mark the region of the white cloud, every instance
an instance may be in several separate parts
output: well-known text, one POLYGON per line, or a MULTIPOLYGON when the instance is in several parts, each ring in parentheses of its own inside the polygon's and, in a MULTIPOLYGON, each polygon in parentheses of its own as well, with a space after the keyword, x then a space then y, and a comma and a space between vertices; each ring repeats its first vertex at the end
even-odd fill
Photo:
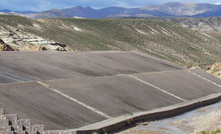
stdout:
POLYGON ((43 11, 41 10, 48 10, 51 6, 51 2, 47 1, 41 1, 39 5, 38 4, 39 10, 43 11))
POLYGON ((122 2, 120 1, 119 0, 115 6, 122 7, 129 7, 128 3, 122 2))
POLYGON ((221 5, 221 3, 215 3, 215 5, 221 5))

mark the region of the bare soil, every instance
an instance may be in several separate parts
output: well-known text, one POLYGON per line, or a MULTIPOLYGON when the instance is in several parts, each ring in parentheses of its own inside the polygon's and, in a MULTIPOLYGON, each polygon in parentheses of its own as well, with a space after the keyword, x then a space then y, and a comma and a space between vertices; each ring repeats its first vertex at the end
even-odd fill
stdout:
POLYGON ((187 113, 179 117, 179 116, 172 118, 159 121, 152 123, 152 122, 147 125, 139 125, 135 127, 118 133, 119 134, 148 134, 171 134, 175 132, 177 133, 184 134, 198 134, 202 132, 202 131, 209 132, 215 131, 219 128, 221 128, 221 121, 220 123, 221 117, 221 103, 217 103, 210 106, 204 107, 187 113), (192 114, 193 116, 190 115, 192 114), (169 120, 167 121, 164 120, 169 120), (163 123, 160 122, 165 122, 163 123))

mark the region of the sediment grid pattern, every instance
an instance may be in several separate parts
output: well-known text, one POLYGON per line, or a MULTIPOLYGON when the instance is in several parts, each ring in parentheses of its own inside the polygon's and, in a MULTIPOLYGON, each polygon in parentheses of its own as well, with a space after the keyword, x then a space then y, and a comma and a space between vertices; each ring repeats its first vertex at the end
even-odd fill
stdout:
POLYGON ((205 73, 199 69, 187 69, 166 61, 161 60, 139 52, 118 52, 112 51, 110 52, 12 52, 1 52, 0 63, 0 107, 5 108, 5 113, 17 113, 19 118, 28 118, 32 120, 32 123, 39 124, 44 124, 46 130, 68 130, 72 131, 101 129, 128 118, 127 115, 132 117, 140 113, 179 104, 188 103, 197 99, 213 94, 217 94, 221 92, 221 81, 205 73))

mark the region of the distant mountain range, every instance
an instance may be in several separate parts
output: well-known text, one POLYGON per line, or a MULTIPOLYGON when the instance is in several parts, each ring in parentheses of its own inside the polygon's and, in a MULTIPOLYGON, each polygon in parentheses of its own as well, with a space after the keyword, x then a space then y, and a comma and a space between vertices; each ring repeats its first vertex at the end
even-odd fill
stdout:
POLYGON ((166 3, 157 5, 151 5, 138 8, 131 8, 113 7, 109 7, 101 9, 94 9, 90 7, 85 7, 77 6, 75 7, 58 10, 59 9, 53 9, 41 12, 25 11, 13 11, 5 9, 0 11, 1 14, 18 15, 23 16, 34 19, 43 18, 79 18, 77 17, 84 18, 111 18, 132 17, 206 17, 221 16, 221 5, 210 4, 200 3, 195 3, 173 2, 168 2, 170 3, 166 3))

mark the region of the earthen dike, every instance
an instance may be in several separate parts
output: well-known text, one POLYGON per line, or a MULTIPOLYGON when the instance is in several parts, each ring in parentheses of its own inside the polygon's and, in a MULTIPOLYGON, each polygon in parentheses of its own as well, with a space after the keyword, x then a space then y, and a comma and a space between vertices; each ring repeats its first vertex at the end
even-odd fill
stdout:
POLYGON ((33 132, 44 133, 89 133, 96 132, 101 133, 114 131, 137 122, 156 120, 174 116, 202 106, 214 103, 221 99, 221 81, 197 68, 193 69, 187 69, 172 63, 138 52, 119 52, 115 51, 85 52, 58 52, 51 51, 47 52, 0 52, 0 107, 1 115, 0 124, 3 126, 1 131, 21 133, 24 132, 29 133, 33 132), (17 113, 13 116, 11 113, 17 113), (37 126, 34 124, 42 124, 37 126))

